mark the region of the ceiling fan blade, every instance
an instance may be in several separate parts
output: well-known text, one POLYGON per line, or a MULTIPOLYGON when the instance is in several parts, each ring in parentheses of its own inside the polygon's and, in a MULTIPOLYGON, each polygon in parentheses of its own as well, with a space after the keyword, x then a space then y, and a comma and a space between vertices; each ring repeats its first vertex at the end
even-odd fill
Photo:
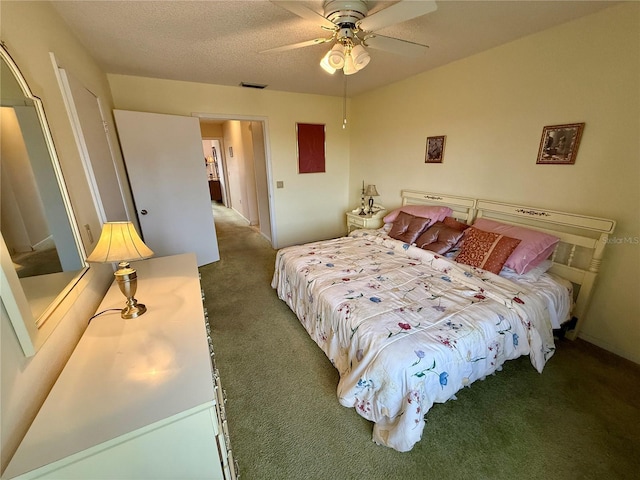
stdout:
POLYGON ((437 10, 436 2, 431 0, 417 1, 408 1, 404 0, 364 18, 358 25, 361 30, 369 32, 375 31, 388 26, 415 18, 432 12, 437 10))
POLYGON ((272 3, 281 7, 297 15, 302 18, 312 21, 322 27, 334 30, 336 29, 336 25, 327 19, 322 15, 314 11, 303 5, 298 1, 284 1, 272 0, 272 3))
POLYGON ((426 53, 429 47, 425 45, 390 37, 383 36, 378 34, 372 34, 364 38, 363 44, 367 47, 387 51, 392 53, 411 57, 415 57, 423 55, 426 53))
POLYGON ((316 45, 332 41, 333 37, 328 38, 318 38, 311 40, 286 45, 265 50, 258 52, 261 53, 270 53, 281 52, 309 46, 316 45))

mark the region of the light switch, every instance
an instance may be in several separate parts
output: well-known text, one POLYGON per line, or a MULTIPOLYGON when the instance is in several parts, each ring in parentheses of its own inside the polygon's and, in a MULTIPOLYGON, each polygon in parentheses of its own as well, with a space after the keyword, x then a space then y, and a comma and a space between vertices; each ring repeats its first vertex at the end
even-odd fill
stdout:
POLYGON ((284 182, 282 181, 277 181, 276 183, 276 187, 279 188, 284 188, 284 182))

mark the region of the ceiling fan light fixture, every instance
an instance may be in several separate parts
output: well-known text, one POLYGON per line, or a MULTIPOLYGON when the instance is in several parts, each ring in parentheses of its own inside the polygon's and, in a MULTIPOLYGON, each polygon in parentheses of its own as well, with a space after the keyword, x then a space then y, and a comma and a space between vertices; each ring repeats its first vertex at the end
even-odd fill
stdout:
POLYGON ((328 53, 328 63, 332 68, 336 69, 340 69, 344 67, 345 63, 345 57, 344 46, 337 42, 328 53))
POLYGON ((382 2, 363 0, 323 0, 323 13, 321 14, 311 7, 303 4, 320 3, 322 2, 282 1, 274 1, 274 3, 303 19, 315 22, 326 32, 333 32, 329 38, 318 38, 269 49, 262 52, 279 52, 331 42, 335 42, 332 47, 321 59, 320 66, 330 74, 334 74, 336 70, 343 69, 346 85, 346 76, 354 74, 363 69, 370 63, 371 57, 364 47, 377 49, 408 56, 416 56, 424 54, 428 46, 414 42, 377 34, 378 30, 426 15, 437 10, 436 0, 397 0, 393 2, 382 2), (393 3, 385 6, 369 15, 369 4, 393 3))
POLYGON ((358 70, 355 65, 352 55, 349 53, 346 58, 344 66, 343 71, 345 75, 351 75, 357 73, 358 70))
POLYGON ((352 50, 350 56, 352 57, 355 68, 357 71, 361 70, 367 66, 370 61, 370 56, 368 52, 364 48, 361 44, 357 44, 352 50))
POLYGON ((329 63, 329 59, 330 51, 328 51, 321 60, 320 65, 326 72, 332 75, 336 72, 336 69, 332 67, 329 63))

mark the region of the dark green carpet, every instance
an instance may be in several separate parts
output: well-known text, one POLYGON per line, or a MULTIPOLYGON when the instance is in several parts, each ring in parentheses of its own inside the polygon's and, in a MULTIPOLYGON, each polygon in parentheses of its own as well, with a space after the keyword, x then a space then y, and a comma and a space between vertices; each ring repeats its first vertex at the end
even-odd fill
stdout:
POLYGON ((267 479, 410 479, 631 479, 640 477, 640 367, 580 340, 558 342, 556 353, 540 376, 531 365, 527 356, 507 363, 502 371, 459 392, 458 400, 435 405, 428 413, 422 440, 407 454, 376 445, 371 440, 372 425, 353 410, 340 406, 335 395, 339 375, 293 314, 270 287, 276 254, 267 241, 231 210, 216 205, 214 209, 221 261, 200 268, 212 329, 217 364, 228 399, 227 411, 232 447, 239 464, 242 480, 267 479))
POLYGON ((19 267, 15 268, 19 278, 22 278, 59 272, 61 272, 62 268, 56 248, 55 247, 43 250, 39 250, 15 255, 12 259, 19 267))

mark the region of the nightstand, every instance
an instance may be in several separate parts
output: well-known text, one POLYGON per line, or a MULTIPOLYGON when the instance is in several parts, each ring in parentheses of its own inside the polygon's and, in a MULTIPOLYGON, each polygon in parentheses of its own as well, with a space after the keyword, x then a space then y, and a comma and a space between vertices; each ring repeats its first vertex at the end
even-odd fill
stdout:
POLYGON ((359 215, 358 213, 348 212, 346 213, 347 221, 347 228, 349 233, 354 229, 376 229, 382 227, 383 223, 384 211, 383 209, 374 215, 366 214, 368 215, 359 215))

